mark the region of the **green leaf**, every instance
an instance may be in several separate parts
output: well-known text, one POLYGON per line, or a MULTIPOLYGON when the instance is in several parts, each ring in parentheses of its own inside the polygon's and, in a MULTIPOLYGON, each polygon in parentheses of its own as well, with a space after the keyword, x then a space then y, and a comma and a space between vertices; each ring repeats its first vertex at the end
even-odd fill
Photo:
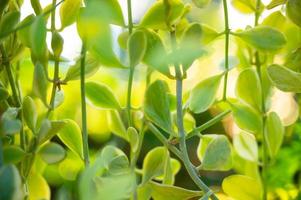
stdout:
POLYGON ((0 3, 0 11, 1 15, 2 13, 5 9, 9 2, 9 0, 2 0, 0 3))
POLYGON ((210 142, 214 140, 214 139, 219 136, 215 134, 205 134, 207 135, 203 135, 199 142, 197 150, 197 155, 199 160, 202 161, 204 158, 205 153, 208 146, 210 142))
POLYGON ((244 70, 239 74, 236 84, 236 94, 239 99, 245 103, 258 110, 259 112, 261 109, 261 103, 262 95, 260 81, 258 76, 255 70, 251 68, 248 68, 244 70), (257 93, 256 94, 256 95, 253 94, 257 93))
POLYGON ((55 32, 52 33, 51 47, 55 57, 58 58, 59 58, 63 50, 64 39, 62 37, 59 33, 55 31, 55 32))
POLYGON ((193 2, 197 7, 202 8, 206 7, 211 1, 212 0, 193 0, 193 2))
POLYGON ((143 31, 137 31, 130 35, 128 42, 128 47, 129 55, 130 67, 134 67, 140 63, 144 56, 146 51, 147 40, 145 35, 143 31))
POLYGON ((144 111, 147 118, 148 118, 158 126, 168 133, 172 134, 173 132, 171 117, 170 111, 169 108, 169 100, 167 94, 168 87, 166 83, 160 80, 156 80, 158 81, 153 82, 148 88, 145 94, 144 107, 144 111))
POLYGON ((115 110, 110 110, 108 114, 108 125, 111 132, 120 137, 126 140, 128 140, 127 130, 126 129, 124 124, 123 123, 119 113, 115 110))
POLYGON ((0 87, 0 101, 2 101, 6 100, 9 96, 9 92, 4 88, 0 87))
POLYGON ((49 140, 59 132, 67 123, 67 122, 62 120, 54 121, 50 121, 46 119, 42 121, 40 129, 38 133, 38 136, 39 144, 43 144, 45 142, 49 140))
POLYGON ((20 19, 20 12, 16 11, 12 11, 10 12, 9 12, 2 17, 0 25, 0 38, 2 38, 2 36, 7 36, 7 32, 8 33, 12 32, 16 27, 20 19))
POLYGON ((124 22, 122 10, 118 0, 109 0, 103 1, 95 0, 91 0, 87 2, 87 7, 89 11, 92 15, 96 16, 100 19, 107 22, 108 23, 117 25, 122 26, 124 26, 124 22))
POLYGON ((153 178, 160 175, 164 172, 164 161, 168 152, 165 147, 156 147, 147 153, 146 157, 144 158, 143 165, 143 169, 142 184, 144 184, 151 180, 153 178))
POLYGON ((250 45, 258 50, 267 52, 272 51, 276 51, 282 48, 283 48, 286 43, 286 39, 284 35, 276 29, 273 28, 268 26, 259 26, 248 30, 236 33, 234 35, 238 37, 250 45))
POLYGON ((202 81, 195 86, 191 92, 190 97, 189 108, 195 113, 200 113, 205 111, 209 108, 211 107, 215 100, 215 97, 217 93, 220 84, 221 78, 224 76, 220 75, 216 75, 216 76, 211 77, 202 81))
POLYGON ((24 150, 17 146, 13 145, 9 146, 5 146, 3 149, 3 153, 4 161, 5 164, 16 164, 23 160, 24 156, 25 158, 26 152, 24 150))
POLYGON ((294 23, 300 27, 301 27, 301 15, 300 11, 301 7, 301 2, 298 0, 288 0, 286 6, 286 11, 287 15, 291 20, 294 23))
POLYGON ((14 200, 23 199, 24 194, 23 193, 23 188, 21 178, 19 174, 18 169, 13 165, 6 165, 0 168, 0 199, 7 200, 14 200))
POLYGON ((223 180, 222 187, 224 192, 231 197, 236 198, 234 199, 252 200, 256 200, 261 199, 261 194, 262 190, 261 187, 260 182, 250 177, 241 175, 232 175, 227 177, 223 180))
MULTIPOLYGON (((125 68, 120 62, 113 50, 112 39, 111 31, 110 26, 107 22, 103 20, 96 14, 92 12, 87 8, 82 8, 77 22, 77 26, 79 34, 82 40, 83 40, 91 54, 104 66, 112 67, 125 68)), ((106 2, 105 0, 100 2, 106 2)))
POLYGON ((279 65, 273 64, 267 68, 268 75, 273 84, 279 89, 286 92, 290 92, 301 93, 301 74, 293 71, 285 67, 279 65))
MULTIPOLYGON (((232 3, 232 4, 234 7, 235 8, 242 13, 247 14, 251 14, 255 12, 256 10, 256 5, 257 1, 255 0, 233 0, 232 3)), ((260 5, 260 13, 264 10, 264 6, 261 2, 260 5)))
POLYGON ((46 38, 47 34, 46 24, 45 20, 43 16, 37 16, 31 26, 30 33, 30 46, 32 50, 33 55, 37 58, 40 59, 44 57, 45 53, 46 52, 47 52, 46 38))
POLYGON ((2 114, 0 122, 0 133, 3 135, 12 135, 17 133, 20 132, 22 125, 21 121, 18 119, 17 118, 18 112, 19 114, 19 110, 18 108, 14 108, 10 107, 2 114))
POLYGON ((131 146, 131 150, 133 153, 137 152, 139 145, 139 135, 135 128, 131 127, 129 127, 127 131, 128 137, 129 137, 129 141, 131 146))
POLYGON ((288 1, 286 0, 272 0, 267 6, 266 8, 269 9, 273 9, 273 8, 284 4, 288 1))
POLYGON ((30 0, 31 4, 32 7, 36 15, 40 15, 41 14, 43 10, 39 0, 30 0))
POLYGON ((147 38, 147 47, 143 60, 144 63, 150 67, 169 77, 171 77, 168 63, 166 59, 167 55, 167 53, 163 44, 162 40, 158 34, 156 32, 148 30, 145 30, 145 34, 147 38))
POLYGON ((245 132, 241 132, 238 134, 234 135, 233 141, 233 145, 236 152, 239 156, 249 161, 253 162, 257 162, 258 160, 258 147, 256 139, 252 134, 245 132))
POLYGON ((169 10, 168 15, 166 12, 166 8, 163 0, 158 0, 160 1, 155 2, 151 7, 146 13, 142 19, 140 23, 141 28, 142 27, 154 29, 168 29, 167 24, 172 25, 177 23, 180 19, 184 13, 185 9, 184 10, 184 5, 181 1, 177 0, 169 0, 168 2, 170 7, 169 10))
POLYGON ((203 192, 199 191, 195 191, 189 190, 182 188, 170 185, 161 184, 153 182, 149 183, 150 187, 151 185, 152 193, 152 197, 157 200, 166 200, 170 199, 175 200, 194 199, 203 195, 203 192))
POLYGON ((29 15, 21 22, 19 24, 20 27, 26 25, 28 26, 21 29, 16 33, 18 33, 18 37, 25 46, 30 48, 31 46, 31 26, 33 25, 27 25, 28 24, 32 23, 35 19, 35 17, 32 13, 31 15, 29 15))
POLYGON ((108 171, 109 169, 110 174, 119 175, 121 175, 130 170, 128 170, 129 165, 129 161, 126 155, 124 154, 120 155, 119 155, 112 159, 108 166, 108 171))
POLYGON ((273 158, 276 156, 281 146, 284 136, 285 131, 281 121, 279 117, 276 112, 272 112, 270 113, 269 113, 266 119, 265 133, 265 137, 266 141, 270 156, 273 158))
POLYGON ((36 110, 37 110, 35 103, 31 97, 27 96, 23 98, 23 102, 22 106, 23 110, 23 114, 24 120, 29 128, 34 132, 36 131, 36 127, 37 119, 38 115, 36 110))
POLYGON ((60 10, 61 28, 62 29, 72 24, 76 21, 81 5, 81 0, 65 0, 62 4, 60 10))
POLYGON ((71 181, 75 181, 80 171, 83 170, 84 166, 84 164, 83 162, 78 155, 70 151, 67 151, 67 155, 65 159, 61 162, 59 163, 58 170, 60 175, 66 180, 71 181))
POLYGON ((234 118, 235 123, 239 126, 238 127, 244 130, 257 134, 262 132, 262 120, 259 112, 246 105, 239 103, 234 103, 236 104, 231 104, 231 106, 234 118))
POLYGON ((42 146, 40 150, 39 149, 39 154, 44 161, 48 164, 53 164, 57 163, 61 161, 65 158, 66 154, 65 150, 64 149, 61 145, 58 144, 53 142, 49 142, 42 146))
POLYGON ((68 119, 65 120, 66 124, 60 131, 59 130, 58 136, 60 139, 67 147, 81 158, 83 158, 83 151, 82 136, 81 131, 79 127, 75 121, 68 119))
MULTIPOLYGON (((87 78, 95 74, 98 70, 100 66, 99 62, 89 54, 87 54, 85 62, 85 77, 87 78)), ((78 59, 74 65, 70 66, 65 77, 64 82, 66 82, 80 79, 81 67, 81 59, 78 59)))
POLYGON ((87 83, 86 84, 86 96, 91 103, 95 106, 100 108, 113 109, 121 109, 120 106, 120 105, 115 96, 112 90, 108 87, 106 85, 94 82, 89 82, 87 83))
POLYGON ((230 142, 229 141, 226 136, 222 135, 216 135, 208 144, 207 148, 206 149, 202 160, 201 169, 206 170, 218 170, 225 171, 231 169, 232 165, 231 148, 230 142))
POLYGON ((49 84, 47 77, 45 66, 44 66, 39 62, 37 62, 34 67, 34 72, 33 87, 33 91, 35 95, 41 99, 44 104, 44 105, 48 107, 47 98, 47 92, 49 84))

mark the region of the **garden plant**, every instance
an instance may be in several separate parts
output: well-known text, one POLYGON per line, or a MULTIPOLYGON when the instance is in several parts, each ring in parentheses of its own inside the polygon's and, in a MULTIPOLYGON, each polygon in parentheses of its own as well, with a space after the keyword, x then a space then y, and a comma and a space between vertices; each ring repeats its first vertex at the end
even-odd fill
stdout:
POLYGON ((0 200, 127 200, 193 200, 266 200, 281 199, 286 200, 301 199, 301 122, 299 116, 301 85, 301 0, 211 0, 154 0, 137 21, 131 0, 53 0, 47 7, 40 0, 0 0, 0 200), (62 55, 63 50, 75 48, 64 42, 69 38, 62 33, 71 27, 76 27, 72 33, 81 39, 81 49, 76 58, 69 58, 62 55), (254 22, 233 30, 231 26, 229 5, 239 13, 253 17, 254 22), (32 6, 32 14, 24 17, 22 7, 26 3, 32 6))

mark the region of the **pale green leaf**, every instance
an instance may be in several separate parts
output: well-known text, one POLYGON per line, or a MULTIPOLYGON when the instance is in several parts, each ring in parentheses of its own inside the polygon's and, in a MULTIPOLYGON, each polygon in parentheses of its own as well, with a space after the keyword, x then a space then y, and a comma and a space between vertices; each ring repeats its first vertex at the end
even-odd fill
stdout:
POLYGON ((31 97, 27 96, 23 98, 23 104, 22 104, 24 120, 29 128, 34 132, 36 131, 36 126, 38 114, 37 113, 35 103, 31 97))
POLYGON ((257 162, 258 160, 258 147, 256 139, 252 134, 245 132, 241 132, 238 134, 234 135, 233 141, 233 145, 235 150, 238 155, 247 160, 253 162, 257 162))
POLYGON ((81 5, 81 0, 65 0, 62 4, 60 10, 60 16, 62 29, 70 25, 75 22, 79 12, 81 5))
POLYGON ((65 150, 62 146, 58 144, 53 142, 49 142, 42 146, 40 150, 39 149, 39 154, 44 161, 48 164, 54 164, 59 162, 65 158, 66 154, 65 150))
POLYGON ((140 62, 143 58, 146 51, 147 40, 145 35, 143 31, 137 31, 130 35, 128 42, 128 46, 129 56, 130 67, 134 67, 140 63, 140 62))

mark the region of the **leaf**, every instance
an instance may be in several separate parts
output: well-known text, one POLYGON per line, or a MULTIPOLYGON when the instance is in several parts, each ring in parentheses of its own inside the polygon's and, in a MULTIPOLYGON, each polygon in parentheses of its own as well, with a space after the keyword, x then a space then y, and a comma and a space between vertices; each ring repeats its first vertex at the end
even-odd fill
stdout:
POLYGON ((100 108, 113 109, 121 109, 120 106, 120 105, 115 96, 112 90, 108 87, 106 85, 94 82, 87 82, 86 85, 86 96, 91 103, 95 106, 100 108))
POLYGON ((59 58, 63 50, 64 40, 61 35, 57 32, 56 31, 52 33, 52 37, 51 44, 52 50, 55 57, 57 59, 59 58))
POLYGON ((276 112, 272 112, 270 113, 269 113, 266 119, 265 134, 265 138, 269 152, 270 155, 273 159, 276 156, 281 146, 284 136, 285 131, 281 121, 279 117, 276 112))
POLYGON ((203 135, 200 140, 198 145, 197 152, 197 156, 200 161, 202 161, 204 158, 205 153, 208 146, 210 142, 214 140, 214 139, 219 136, 215 134, 205 134, 207 135, 203 135))
POLYGON ((241 132, 238 134, 234 135, 233 142, 234 149, 235 149, 237 154, 243 158, 249 161, 253 162, 257 162, 258 160, 258 147, 257 142, 254 136, 255 135, 250 134, 246 132, 241 132))
POLYGON ((166 185, 153 182, 152 182, 148 184, 151 186, 152 192, 152 197, 156 200, 165 200, 169 199, 176 200, 192 199, 203 196, 203 192, 199 191, 188 190, 186 189, 170 185, 166 185))
POLYGON ((2 101, 6 100, 9 96, 9 92, 4 88, 0 87, 0 101, 2 101))
POLYGON ((259 78, 256 72, 256 71, 251 68, 248 68, 244 70, 239 74, 236 84, 236 94, 238 98, 252 107, 258 110, 259 112, 261 109, 261 104, 262 94, 260 82, 259 78), (256 95, 253 94, 257 93, 256 94, 256 95))
POLYGON ((14 108, 10 107, 2 114, 0 122, 0 133, 3 135, 12 135, 17 133, 20 132, 22 125, 21 121, 18 119, 17 118, 18 112, 19 114, 19 110, 18 108, 14 108))
POLYGON ((11 146, 5 146, 3 149, 3 155, 4 163, 7 164, 16 164, 23 160, 23 159, 25 156, 25 151, 19 147, 14 145, 9 145, 11 146))
POLYGON ((39 149, 39 154, 44 161, 48 164, 53 164, 57 163, 61 161, 65 158, 66 154, 65 150, 64 149, 61 145, 58 144, 53 142, 49 142, 42 146, 40 150, 39 149))
POLYGON ((193 2, 197 7, 202 8, 206 7, 211 1, 212 0, 193 0, 193 2))
POLYGON ((276 29, 273 28, 268 26, 259 26, 248 30, 236 33, 234 35, 238 37, 250 45, 258 50, 267 52, 272 51, 276 51, 282 48, 283 48, 286 43, 286 39, 284 35, 276 29))
POLYGON ((31 26, 33 25, 29 25, 26 24, 30 24, 35 20, 35 16, 33 14, 29 15, 19 23, 20 28, 22 26, 23 26, 28 25, 25 27, 21 29, 16 33, 18 33, 18 37, 25 46, 30 48, 31 46, 31 26))
POLYGON ((157 147, 148 152, 144 159, 143 164, 143 169, 142 184, 144 184, 151 180, 153 178, 160 175, 164 172, 164 162, 167 152, 166 148, 164 147, 157 147))
POLYGON ((144 56, 146 51, 147 40, 145 35, 143 31, 135 31, 134 33, 130 35, 128 42, 129 59, 130 63, 130 67, 134 67, 140 63, 144 56))
POLYGON ((2 13, 5 9, 9 2, 9 0, 2 0, 0 3, 0 11, 1 15, 2 13))
POLYGON ((16 11, 12 11, 10 12, 9 12, 2 17, 0 25, 0 38, 4 37, 2 36, 7 36, 7 33, 9 33, 13 31, 16 27, 20 19, 20 12, 16 11))
POLYGON ((301 7, 301 2, 298 0, 287 0, 286 9, 287 16, 289 17, 291 21, 300 27, 301 27, 301 15, 300 11, 301 7))
POLYGON ((261 194, 262 190, 259 181, 256 180, 250 177, 241 175, 232 175, 227 177, 223 180, 222 187, 225 193, 231 197, 236 198, 234 199, 252 200, 256 200, 261 199, 261 194))
POLYGON ((107 23, 114 24, 120 26, 124 26, 124 22, 122 10, 118 0, 108 0, 104 1, 92 0, 87 2, 87 6, 89 11, 92 15, 96 16, 107 23))
POLYGON ((129 141, 131 146, 131 150, 133 153, 137 152, 139 145, 139 135, 135 128, 131 127, 129 127, 127 131, 128 137, 129 137, 129 141))
MULTIPOLYGON (((85 62, 85 77, 87 78, 95 74, 98 70, 100 66, 99 62, 89 54, 87 54, 85 62)), ((65 82, 76 80, 78 80, 80 79, 81 67, 81 59, 79 58, 74 65, 73 65, 69 67, 66 75, 64 81, 65 82)))
POLYGON ((49 140, 59 132, 67 123, 65 120, 50 121, 46 119, 42 121, 40 129, 38 133, 38 138, 39 144, 43 144, 45 142, 49 140))
POLYGON ((145 94, 144 107, 144 111, 147 118, 148 118, 154 123, 165 131, 171 134, 173 133, 172 123, 171 118, 171 116, 169 108, 169 100, 167 94, 168 87, 166 83, 162 81, 158 80, 154 82, 148 87, 148 88, 145 94))
POLYGON ((60 175, 66 180, 71 181, 75 181, 80 171, 83 170, 84 166, 84 164, 83 162, 77 154, 70 151, 67 151, 67 153, 66 157, 63 161, 59 163, 58 170, 60 175))
POLYGON ((126 155, 124 154, 117 156, 111 160, 111 162, 109 164, 108 169, 111 175, 112 174, 117 175, 121 175, 129 171, 128 169, 129 165, 129 161, 126 155))
POLYGON ((34 102, 32 98, 28 96, 27 96, 23 98, 23 102, 22 106, 23 110, 23 114, 24 120, 29 128, 30 128, 33 133, 35 133, 36 129, 36 127, 37 119, 38 115, 36 111, 37 109, 34 102))
POLYGON ((43 176, 37 173, 31 173, 28 177, 28 184, 29 196, 29 200, 38 200, 36 199, 50 200, 50 188, 48 184, 44 178, 43 177, 43 176))
POLYGON ((81 5, 81 0, 65 0, 62 4, 60 10, 61 28, 62 29, 72 24, 76 21, 81 5))
POLYGON ((33 22, 31 26, 30 33, 30 46, 32 50, 33 55, 37 58, 40 59, 42 59, 47 51, 46 39, 47 33, 46 24, 45 20, 43 16, 37 16, 33 22))
MULTIPOLYGON (((257 4, 256 0, 233 0, 232 3, 232 4, 234 7, 235 8, 239 11, 244 14, 251 14, 255 12, 256 8, 256 2, 257 4)), ((264 10, 264 6, 261 2, 260 5, 260 13, 264 10)))
POLYGON ((288 1, 286 0, 272 0, 267 6, 266 8, 269 9, 273 9, 273 8, 284 4, 288 1))
POLYGON ((158 34, 156 32, 148 30, 145 30, 145 34, 147 38, 147 48, 144 57, 142 61, 148 66, 152 68, 169 77, 171 76, 170 73, 168 63, 166 59, 167 55, 167 53, 163 44, 162 40, 158 34))
MULTIPOLYGON (((99 18, 98 14, 93 13, 87 8, 82 8, 80 12, 79 17, 77 22, 77 26, 78 32, 81 38, 84 42, 90 52, 101 64, 105 66, 112 67, 125 68, 120 62, 113 50, 111 30, 109 24, 99 18)), ((103 2, 108 2, 106 1, 100 1, 103 2)))
POLYGON ((184 5, 181 1, 177 0, 172 0, 168 1, 170 7, 168 13, 166 13, 166 8, 164 4, 163 0, 162 0, 155 2, 143 17, 140 23, 141 28, 142 27, 154 29, 168 29, 167 24, 172 25, 178 22, 184 13, 184 5))
POLYGON ((72 120, 68 119, 65 120, 66 124, 60 131, 59 130, 58 136, 60 139, 67 147, 81 158, 83 158, 83 151, 82 136, 81 131, 77 123, 72 120))
POLYGON ((270 65, 267 69, 268 75, 273 84, 279 89, 285 92, 290 92, 301 93, 301 74, 293 71, 287 68, 280 65, 272 64, 274 65, 270 65))
POLYGON ((126 140, 128 140, 127 130, 126 129, 123 123, 119 113, 115 110, 110 110, 108 114, 108 124, 111 132, 112 132, 116 135, 126 140))
POLYGON ((54 103, 54 109, 60 106, 64 101, 64 94, 63 90, 60 90, 58 88, 55 94, 54 103))
POLYGON ((203 157, 201 167, 204 170, 219 170, 224 171, 228 170, 232 167, 231 146, 229 140, 223 135, 217 135, 213 140, 209 142, 203 157))
POLYGON ((231 104, 231 106, 235 123, 239 126, 238 127, 244 130, 257 134, 262 132, 262 120, 259 112, 246 105, 239 103, 234 103, 236 104, 231 104))
POLYGON ((19 174, 18 169, 13 165, 6 165, 0 168, 0 199, 7 200, 14 200, 23 199, 24 196, 23 191, 22 183, 21 178, 19 174))
POLYGON ((37 62, 34 67, 34 73, 33 86, 33 90, 34 94, 40 98, 44 104, 44 105, 48 106, 47 99, 47 91, 49 84, 47 77, 45 66, 44 66, 39 62, 37 62))
POLYGON ((39 0, 30 0, 31 4, 32 7, 36 15, 40 15, 41 14, 43 10, 39 0))
POLYGON ((222 76, 223 75, 218 75, 211 77, 202 81, 195 86, 191 92, 190 96, 189 109, 195 113, 200 113, 206 111, 207 109, 211 107, 215 100, 215 97, 217 93, 220 83, 222 76))

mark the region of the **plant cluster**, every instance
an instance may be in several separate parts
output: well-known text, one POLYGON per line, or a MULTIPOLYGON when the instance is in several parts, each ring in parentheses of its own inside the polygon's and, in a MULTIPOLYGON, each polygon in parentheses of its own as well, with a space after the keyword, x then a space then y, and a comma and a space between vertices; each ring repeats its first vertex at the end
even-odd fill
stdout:
MULTIPOLYGON (((201 13, 211 0, 194 0, 190 3, 179 0, 156 0, 137 24, 133 22, 131 0, 127 0, 127 21, 117 0, 53 0, 49 6, 43 8, 38 0, 30 0, 34 13, 20 21, 22 0, 1 0, 0 5, 0 190, 0 200, 39 199, 50 199, 50 186, 60 177, 64 180, 51 196, 56 199, 93 199, 112 200, 123 199, 144 200, 225 199, 229 197, 239 200, 275 199, 278 191, 270 183, 275 173, 284 173, 275 169, 287 151, 281 149, 283 141, 291 141, 299 126, 295 121, 288 123, 271 108, 275 91, 282 91, 296 103, 292 93, 298 101, 301 90, 301 0, 273 0, 266 6, 259 0, 233 0, 233 6, 242 12, 254 15, 254 25, 234 31, 229 25, 228 0, 222 0, 224 29, 221 33, 206 24, 193 21, 189 15, 193 7, 201 13), (87 118, 86 98, 95 108, 107 111, 111 132, 129 145, 129 153, 114 145, 105 145, 97 153, 89 146, 88 134, 90 122, 87 118), (188 71, 195 62, 209 55, 208 47, 220 39, 224 40, 224 60, 221 72, 198 82, 191 90, 183 90, 183 84, 189 75, 188 71), (100 81, 85 80, 97 72, 99 67, 116 68, 129 74, 125 104, 121 103, 111 88, 100 81), (82 42, 80 57, 71 64, 61 56, 64 46, 63 30, 75 23, 82 42), (80 121, 73 115, 60 115, 58 109, 69 106, 72 114, 77 109, 76 105, 66 105, 65 99, 64 88, 75 81, 80 83, 80 121), (134 76, 137 68, 146 67, 144 101, 140 107, 132 106, 134 76), (220 134, 202 134, 205 130, 226 119, 233 119, 238 131, 234 135, 220 134), (200 174, 209 171, 227 171, 231 174, 224 178, 220 187, 209 187, 200 174), (162 144, 147 152, 140 170, 138 164, 146 134, 153 134, 162 144), (191 190, 174 185, 176 175, 182 167, 199 189, 191 190), (111 25, 121 27, 124 31, 118 36, 118 46, 127 59, 123 59, 114 51, 111 25), (195 117, 211 109, 216 111, 209 121, 197 127, 195 117), (229 96, 229 74, 234 70, 239 72, 235 85, 235 98, 229 96), (192 149, 186 144, 191 138, 198 139, 198 149, 192 149), (230 48, 236 46, 235 59, 239 64, 232 63, 230 48), (25 62, 30 62, 31 68, 25 69, 33 80, 28 80, 24 72, 25 62), (191 150, 197 155, 200 165, 191 162, 191 150), (261 14, 270 8, 276 10, 263 20, 261 14), (33 81, 30 90, 24 90, 24 83, 33 81), (56 23, 56 12, 59 12, 60 28, 56 23), (170 82, 175 82, 175 91, 170 88, 170 82), (49 45, 46 41, 47 35, 52 39, 49 45), (222 87, 222 96, 217 95, 222 87)), ((300 159, 294 155, 294 166, 287 176, 300 171, 300 159)), ((294 192, 289 199, 300 198, 300 186, 291 184, 294 192)), ((292 143, 297 152, 301 152, 299 143, 292 143)))

